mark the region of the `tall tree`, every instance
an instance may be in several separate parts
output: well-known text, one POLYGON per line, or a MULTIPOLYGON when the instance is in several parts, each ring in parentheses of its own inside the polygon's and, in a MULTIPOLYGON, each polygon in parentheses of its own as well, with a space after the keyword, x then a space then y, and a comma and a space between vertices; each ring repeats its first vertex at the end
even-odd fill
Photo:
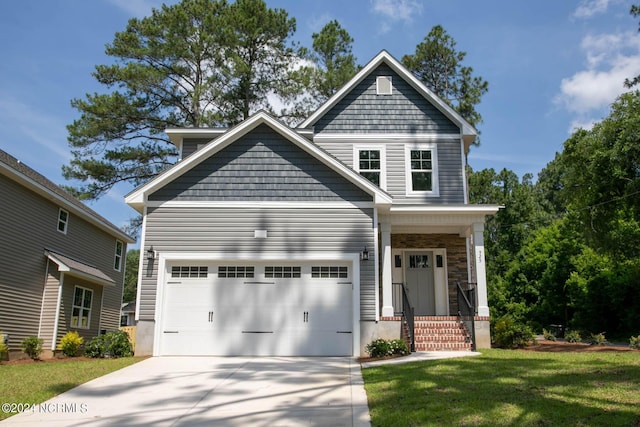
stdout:
POLYGON ((295 30, 295 19, 289 19, 285 10, 267 8, 263 0, 238 0, 231 5, 225 0, 184 0, 177 4, 154 9, 150 17, 130 19, 125 31, 116 33, 113 42, 107 45, 106 54, 114 58, 114 65, 97 65, 93 77, 112 92, 88 94, 84 99, 74 99, 70 104, 80 112, 80 117, 67 127, 73 157, 69 165, 62 167, 65 178, 82 182, 74 193, 81 198, 94 199, 106 193, 118 182, 128 182, 137 186, 175 162, 177 153, 163 132, 168 127, 202 127, 235 124, 257 109, 266 107, 266 94, 287 86, 289 67, 296 52, 287 42, 295 30))
POLYGON ((312 56, 318 66, 315 87, 321 102, 329 98, 349 80, 353 77, 358 70, 355 57, 352 52, 352 45, 354 40, 347 31, 341 26, 337 20, 332 20, 324 26, 320 32, 312 34, 313 44, 312 42, 313 52, 312 56))
MULTIPOLYGON (((640 84, 640 74, 630 80, 628 79, 625 80, 625 84, 628 88, 632 88, 632 87, 637 85, 640 84)), ((640 16, 640 5, 632 5, 630 9, 630 14, 636 18, 640 16)), ((640 32, 640 24, 639 27, 638 31, 640 32)))
POLYGON ((467 53, 456 50, 456 41, 438 24, 433 27, 423 41, 417 45, 414 55, 405 55, 402 59, 403 64, 410 70, 430 89, 453 108, 470 123, 475 126, 482 122, 482 117, 475 107, 481 101, 481 97, 488 91, 488 82, 477 76, 473 76, 473 68, 461 65, 467 53))
POLYGON ((640 132, 640 91, 623 93, 613 105, 609 116, 589 130, 578 130, 565 142, 562 155, 564 197, 569 207, 582 221, 585 233, 594 248, 631 259, 640 257, 640 250, 637 243, 640 239, 640 147, 638 143, 640 132))

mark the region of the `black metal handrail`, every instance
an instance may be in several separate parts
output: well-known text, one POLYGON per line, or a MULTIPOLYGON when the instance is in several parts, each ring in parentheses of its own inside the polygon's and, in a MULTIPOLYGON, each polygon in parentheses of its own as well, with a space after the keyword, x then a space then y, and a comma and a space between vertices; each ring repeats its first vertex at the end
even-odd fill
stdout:
POLYGON ((409 335, 410 343, 410 351, 415 353, 415 328, 414 309, 411 305, 409 301, 406 289, 404 284, 400 284, 402 291, 402 316, 407 325, 409 335))
POLYGON ((466 324, 468 329, 470 330, 472 351, 476 351, 475 336, 475 316, 476 312, 475 295, 475 284, 469 283, 468 289, 463 289, 460 282, 456 282, 457 288, 458 315, 461 321, 466 324))

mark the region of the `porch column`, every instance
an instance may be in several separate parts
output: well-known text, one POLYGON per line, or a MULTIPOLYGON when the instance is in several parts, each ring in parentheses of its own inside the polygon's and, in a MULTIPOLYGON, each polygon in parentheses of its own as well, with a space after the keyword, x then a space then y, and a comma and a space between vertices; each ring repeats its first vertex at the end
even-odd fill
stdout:
POLYGON ((473 223, 472 227, 474 252, 476 271, 476 280, 477 284, 476 295, 477 300, 478 316, 489 316, 489 311, 487 295, 486 276, 484 245, 484 223, 473 223))
POLYGON ((392 317, 394 314, 394 310, 392 298, 392 277, 391 234, 391 223, 380 223, 381 240, 382 262, 382 310, 381 317, 392 317))

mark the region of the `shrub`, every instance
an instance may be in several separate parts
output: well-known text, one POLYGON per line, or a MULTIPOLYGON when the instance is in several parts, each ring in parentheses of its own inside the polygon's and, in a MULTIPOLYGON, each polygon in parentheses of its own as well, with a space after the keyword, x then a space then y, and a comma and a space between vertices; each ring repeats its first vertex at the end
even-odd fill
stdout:
POLYGON ((366 346, 365 351, 372 357, 376 358, 381 357, 385 357, 395 355, 404 355, 409 354, 409 350, 406 344, 403 340, 399 339, 391 340, 380 339, 376 339, 366 346))
POLYGON ((552 332, 547 330, 543 328, 543 338, 549 341, 556 341, 556 337, 552 332))
POLYGON ((635 337, 632 336, 629 341, 630 342, 629 347, 639 350, 640 350, 640 335, 639 335, 635 337))
POLYGON ((82 345, 84 340, 79 335, 77 331, 71 331, 66 333, 60 341, 58 348, 65 356, 69 357, 73 357, 77 356, 82 345))
POLYGON ((578 343, 582 342, 582 338, 579 332, 574 330, 571 330, 565 334, 565 339, 567 342, 574 343, 578 343))
POLYGON ((36 336, 29 336, 24 339, 21 344, 21 347, 26 354, 33 360, 38 360, 40 355, 43 350, 42 345, 43 347, 43 339, 39 338, 36 336))
POLYGON ((595 334, 591 334, 590 339, 590 344, 593 345, 603 345, 607 344, 607 341, 605 337, 605 332, 600 332, 602 333, 595 334))
POLYGON ((496 347, 503 348, 519 348, 528 345, 534 338, 533 331, 527 326, 521 323, 516 323, 510 316, 506 315, 496 321, 494 325, 493 336, 493 341, 496 347))
POLYGON ((114 330, 98 336, 90 340, 85 347, 85 355, 89 357, 96 358, 111 357, 115 358, 120 357, 129 357, 133 355, 131 344, 127 333, 119 330, 114 330))
POLYGON ((2 360, 8 353, 8 347, 5 343, 5 335, 3 331, 0 331, 0 360, 2 360))

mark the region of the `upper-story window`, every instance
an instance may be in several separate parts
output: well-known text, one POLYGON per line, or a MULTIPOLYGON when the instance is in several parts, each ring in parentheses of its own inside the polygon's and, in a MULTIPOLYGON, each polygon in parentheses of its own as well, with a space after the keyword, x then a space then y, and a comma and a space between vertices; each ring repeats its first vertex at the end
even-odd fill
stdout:
POLYGON ((61 209, 59 209, 59 214, 58 219, 57 230, 62 233, 65 234, 67 233, 68 224, 69 220, 69 215, 68 211, 61 209))
POLYGON ((437 151, 435 144, 417 144, 405 146, 406 166, 407 195, 422 195, 437 196, 439 192, 438 186, 437 165, 437 151))
POLYGON ((118 240, 117 239, 115 249, 114 264, 114 268, 117 272, 121 270, 122 261, 123 249, 123 242, 122 242, 118 240))
POLYGON ((364 177, 384 190, 386 188, 385 155, 384 146, 376 145, 356 145, 354 148, 354 165, 357 172, 364 177))

